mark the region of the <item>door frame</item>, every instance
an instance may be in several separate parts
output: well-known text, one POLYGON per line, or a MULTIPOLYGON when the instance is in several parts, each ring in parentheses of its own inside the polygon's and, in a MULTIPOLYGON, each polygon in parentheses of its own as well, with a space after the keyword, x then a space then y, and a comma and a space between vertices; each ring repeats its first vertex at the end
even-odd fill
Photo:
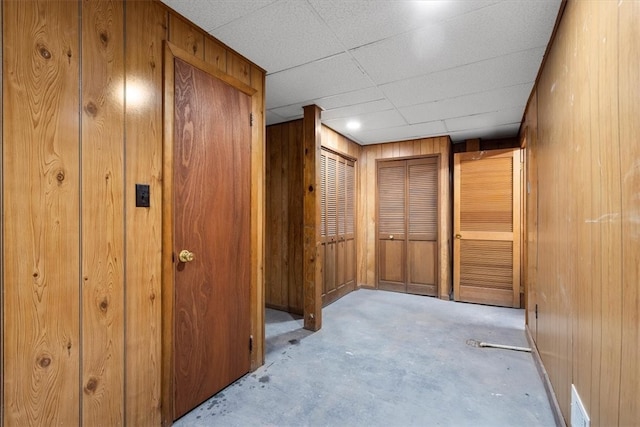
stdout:
MULTIPOLYGON (((258 91, 241 81, 220 71, 213 65, 207 63, 169 42, 164 41, 163 124, 162 208, 162 305, 161 309, 162 315, 161 403, 162 425, 171 425, 173 421, 174 405, 173 395, 174 383, 174 356, 173 352, 174 338, 174 256, 173 252, 174 232, 173 226, 174 222, 173 201, 174 185, 173 181, 175 92, 174 84, 175 70, 175 59, 179 59, 200 70, 209 74, 240 91, 248 95, 251 99, 251 104, 255 106, 255 98, 258 91)), ((257 301, 254 301, 256 293, 252 289, 250 303, 252 332, 261 317, 260 312, 265 307, 258 307, 257 301)), ((253 370, 260 363, 254 359, 260 355, 251 352, 251 365, 253 370)), ((255 250, 252 246, 251 251, 252 272, 259 261, 253 254, 255 250)), ((253 221, 253 212, 258 208, 252 204, 251 208, 253 221)))
MULTIPOLYGON (((449 201, 443 201, 442 196, 442 188, 443 184, 441 171, 442 165, 442 153, 426 154, 426 155, 385 158, 376 159, 375 166, 375 230, 374 241, 375 249, 374 253, 375 259, 375 270, 374 275, 375 285, 375 289, 379 289, 379 237, 379 194, 378 171, 379 163, 386 162, 416 160, 436 157, 438 199, 437 216, 437 230, 438 234, 436 242, 436 281, 436 293, 435 298, 442 298, 440 293, 442 290, 441 281, 442 245, 444 236, 442 236, 442 217, 444 206, 449 201)), ((405 258, 404 272, 405 274, 405 294, 408 284, 408 263, 405 258)), ((405 250, 408 246, 407 242, 408 236, 406 214, 405 216, 405 250)), ((404 190, 408 193, 408 187, 404 190)), ((404 199, 406 204, 408 199, 404 199)))

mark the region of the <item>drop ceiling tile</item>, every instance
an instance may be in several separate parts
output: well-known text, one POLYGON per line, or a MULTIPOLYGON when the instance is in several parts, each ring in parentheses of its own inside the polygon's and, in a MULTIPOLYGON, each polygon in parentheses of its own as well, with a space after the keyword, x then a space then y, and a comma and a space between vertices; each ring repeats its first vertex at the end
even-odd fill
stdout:
POLYGON ((496 127, 461 131, 448 133, 454 143, 463 141, 469 139, 474 139, 478 138, 485 139, 495 139, 516 137, 520 127, 520 122, 516 123, 508 124, 496 127))
POLYGON ((520 123, 524 112, 524 105, 494 112, 470 115, 463 117, 449 119, 445 120, 445 125, 450 132, 496 127, 503 125, 515 123, 520 123))
POLYGON ((358 62, 377 84, 381 84, 447 69, 527 49, 546 46, 560 4, 556 2, 529 1, 531 2, 505 2, 476 10, 446 21, 431 23, 418 29, 375 43, 370 44, 351 51, 358 62))
POLYGON ((505 87, 483 92, 415 105, 407 107, 399 108, 400 113, 404 116, 407 121, 412 124, 465 116, 475 114, 501 110, 511 107, 523 105, 525 104, 532 90, 533 82, 513 86, 505 87))
POLYGON ((277 0, 256 0, 248 1, 226 0, 160 0, 177 12, 181 14, 206 31, 210 31, 222 25, 226 24, 246 15, 257 11, 277 0))
POLYGON ((341 118, 330 120, 323 120, 322 122, 328 126, 342 133, 352 132, 347 129, 347 123, 353 119, 358 120, 361 124, 361 131, 365 131, 390 127, 394 127, 404 125, 406 123, 400 114, 395 110, 389 110, 363 114, 352 117, 346 118, 341 118))
POLYGON ((263 68, 269 73, 273 73, 333 55, 345 50, 330 30, 318 17, 307 2, 296 0, 282 0, 260 9, 259 13, 250 14, 214 30, 212 34, 263 68))
POLYGON ((303 102, 281 107, 274 108, 267 110, 282 117, 286 119, 292 119, 299 116, 303 115, 303 106, 311 104, 308 102, 303 102))
POLYGON ((271 109, 288 105, 307 102, 306 106, 316 99, 340 94, 373 86, 371 82, 360 70, 347 54, 340 54, 335 56, 298 67, 268 75, 266 81, 266 100, 267 108, 271 109))
POLYGON ((447 131, 442 121, 435 121, 428 123, 423 123, 415 125, 406 125, 390 128, 353 132, 351 137, 363 145, 412 139, 427 137, 447 135, 447 131))
POLYGON ((538 69, 544 52, 544 48, 536 48, 459 67, 453 69, 391 83, 380 86, 387 97, 396 107, 403 107, 491 90, 506 86, 512 86, 535 81, 538 69))
POLYGON ((366 87, 368 88, 346 92, 336 95, 317 99, 315 103, 326 110, 369 102, 385 99, 385 97, 381 90, 376 87, 366 87))
POLYGON ((426 2, 412 1, 363 0, 309 0, 311 5, 334 32, 346 48, 350 49, 377 41, 421 27, 429 23, 441 21, 485 7, 496 3, 496 0, 484 1, 459 1, 455 2, 433 1, 426 2))
POLYGON ((386 99, 381 100, 357 104, 323 111, 321 116, 323 120, 329 120, 341 118, 351 118, 360 116, 365 114, 390 110, 394 108, 392 104, 386 99))
POLYGON ((266 125, 269 125, 279 123, 286 121, 287 121, 287 119, 267 109, 266 114, 266 125))

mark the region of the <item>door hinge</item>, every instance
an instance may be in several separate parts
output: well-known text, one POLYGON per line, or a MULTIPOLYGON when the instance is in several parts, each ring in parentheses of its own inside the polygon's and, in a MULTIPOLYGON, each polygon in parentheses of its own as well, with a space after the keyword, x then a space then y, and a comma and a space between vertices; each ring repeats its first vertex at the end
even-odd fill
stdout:
POLYGON ((535 304, 535 318, 538 319, 538 304, 535 304))
POLYGON ((252 334, 249 338, 249 350, 251 354, 253 350, 253 337, 252 334))
POLYGON ((253 122, 254 118, 253 117, 253 113, 250 113, 250 124, 251 128, 253 126, 253 122))

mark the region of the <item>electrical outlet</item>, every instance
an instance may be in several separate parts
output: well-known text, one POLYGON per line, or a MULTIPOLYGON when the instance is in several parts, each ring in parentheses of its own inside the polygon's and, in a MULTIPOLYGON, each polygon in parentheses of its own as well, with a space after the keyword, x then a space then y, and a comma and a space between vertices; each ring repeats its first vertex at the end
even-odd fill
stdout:
POLYGON ((590 419, 584 406, 578 394, 577 390, 573 384, 571 386, 571 427, 590 427, 590 419))
POLYGON ((150 207, 150 186, 143 184, 136 184, 136 207, 150 207))

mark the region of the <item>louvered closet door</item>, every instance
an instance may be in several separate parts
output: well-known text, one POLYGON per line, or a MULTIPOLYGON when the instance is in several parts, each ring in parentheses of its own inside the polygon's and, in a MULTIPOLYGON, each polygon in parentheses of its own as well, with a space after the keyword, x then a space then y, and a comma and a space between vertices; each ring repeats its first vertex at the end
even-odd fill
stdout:
POLYGON ((454 154, 454 298, 459 301, 514 307, 520 307, 520 190, 519 149, 454 154))
POLYGON ((436 267, 437 263, 438 197, 438 165, 436 156, 432 158, 407 161, 408 195, 408 231, 407 235, 408 275, 407 292, 412 293, 433 296, 437 296, 436 267))
POLYGON ((336 261, 338 225, 337 181, 337 160, 331 153, 326 154, 325 188, 326 200, 326 235, 324 241, 324 261, 323 294, 327 295, 333 293, 336 289, 336 261))
POLYGON ((355 289, 355 177, 354 162, 334 153, 323 150, 321 156, 321 253, 323 265, 323 304, 327 305, 355 289))
POLYGON ((406 233, 406 161, 378 162, 378 264, 378 289, 406 292, 406 247, 405 243, 406 233))

